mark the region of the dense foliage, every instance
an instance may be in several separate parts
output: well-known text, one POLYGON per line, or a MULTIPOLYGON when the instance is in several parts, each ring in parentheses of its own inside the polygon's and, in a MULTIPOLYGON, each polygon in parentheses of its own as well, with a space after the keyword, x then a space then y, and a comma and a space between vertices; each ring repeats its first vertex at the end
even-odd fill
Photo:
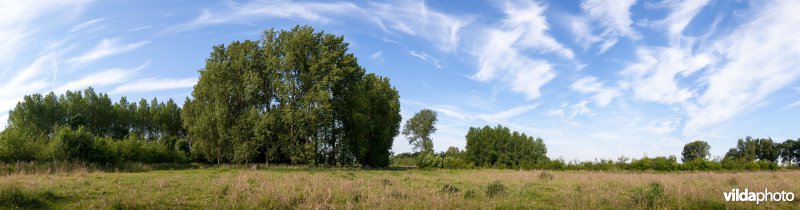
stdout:
POLYGON ((188 148, 179 149, 174 146, 186 134, 180 123, 180 107, 170 99, 165 103, 154 99, 149 103, 143 99, 138 103, 128 103, 126 98, 122 97, 118 103, 112 103, 107 94, 97 94, 91 87, 83 91, 68 91, 60 96, 50 93, 44 96, 37 94, 25 96, 9 114, 9 125, 0 135, 0 159, 8 161, 29 160, 55 160, 84 161, 102 163, 118 163, 126 161, 146 162, 150 163, 183 161, 188 154, 188 148))
POLYGON ((424 153, 433 153, 433 143, 431 137, 432 134, 436 132, 437 113, 428 109, 423 109, 415 114, 413 117, 406 121, 402 132, 416 151, 424 153))
POLYGON ((688 162, 697 159, 705 159, 710 155, 709 151, 710 147, 707 142, 698 140, 689 143, 684 146, 682 154, 682 162, 688 162))
POLYGON ((534 138, 525 134, 514 131, 512 132, 509 128, 498 125, 494 128, 487 126, 480 128, 470 128, 466 136, 466 155, 469 160, 477 166, 494 166, 517 167, 532 167, 548 160, 546 154, 547 150, 542 138, 534 138))
POLYGON ((296 27, 288 31, 267 30, 260 41, 237 41, 227 45, 215 46, 204 68, 200 70, 200 78, 193 92, 184 105, 183 122, 188 131, 192 148, 208 160, 218 163, 228 162, 245 163, 253 161, 301 164, 312 164, 385 166, 389 164, 390 147, 398 131, 400 121, 398 92, 389 83, 389 79, 366 73, 348 50, 348 45, 342 37, 318 32, 309 27, 296 27))

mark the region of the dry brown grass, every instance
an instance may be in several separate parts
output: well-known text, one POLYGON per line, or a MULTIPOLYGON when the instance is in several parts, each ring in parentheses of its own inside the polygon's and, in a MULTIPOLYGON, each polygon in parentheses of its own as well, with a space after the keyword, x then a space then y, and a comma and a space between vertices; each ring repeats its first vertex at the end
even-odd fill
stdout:
POLYGON ((800 193, 795 202, 748 203, 744 202, 725 202, 722 193, 734 188, 760 190, 800 192, 800 171, 758 172, 707 172, 649 173, 568 171, 528 171, 487 169, 477 170, 405 170, 399 171, 344 169, 315 169, 286 167, 270 168, 255 171, 235 166, 203 169, 156 171, 137 173, 78 172, 67 174, 15 174, 0 176, 0 186, 15 185, 31 191, 48 190, 64 198, 54 204, 56 208, 155 208, 224 209, 237 208, 252 209, 275 208, 330 209, 429 209, 522 208, 569 209, 630 209, 651 207, 633 199, 652 183, 659 183, 663 188, 663 193, 652 207, 662 209, 766 208, 771 209, 797 209, 800 193), (503 185, 507 193, 492 197, 486 194, 487 185, 496 181, 503 185), (453 187, 458 190, 444 190, 453 187))

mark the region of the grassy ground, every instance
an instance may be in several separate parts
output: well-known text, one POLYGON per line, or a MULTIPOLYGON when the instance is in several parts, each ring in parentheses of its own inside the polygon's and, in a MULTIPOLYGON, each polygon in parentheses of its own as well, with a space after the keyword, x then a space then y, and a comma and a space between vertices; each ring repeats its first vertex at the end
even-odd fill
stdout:
POLYGON ((95 208, 106 209, 197 209, 264 208, 343 209, 347 208, 372 209, 424 209, 527 208, 556 209, 621 209, 644 208, 685 209, 749 209, 753 208, 796 209, 800 206, 800 195, 792 202, 751 203, 741 202, 725 202, 722 194, 733 187, 775 191, 785 190, 800 193, 800 171, 760 172, 647 173, 567 171, 527 171, 484 169, 478 170, 378 170, 277 167, 257 170, 234 167, 214 167, 200 169, 162 170, 134 173, 117 173, 74 171, 51 174, 39 173, 28 174, 16 173, 0 176, 0 209, 17 208, 42 208, 75 209, 95 208))

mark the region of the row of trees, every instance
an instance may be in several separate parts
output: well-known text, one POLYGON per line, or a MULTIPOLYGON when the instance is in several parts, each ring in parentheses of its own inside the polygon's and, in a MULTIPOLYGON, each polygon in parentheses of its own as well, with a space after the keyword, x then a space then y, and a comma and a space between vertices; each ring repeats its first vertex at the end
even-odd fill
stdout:
POLYGON ((121 97, 118 103, 112 103, 108 95, 103 93, 98 94, 90 87, 83 91, 68 91, 64 94, 57 96, 52 92, 46 95, 36 94, 25 96, 9 114, 9 129, 22 129, 27 135, 51 137, 58 127, 63 126, 74 128, 82 126, 96 136, 120 139, 133 135, 151 140, 156 140, 168 136, 182 138, 186 133, 182 127, 180 118, 181 108, 170 98, 166 103, 160 102, 155 98, 150 102, 142 98, 138 103, 129 103, 126 97, 121 97))
POLYGON ((343 37, 317 32, 310 27, 297 27, 287 31, 266 30, 261 40, 236 41, 228 45, 215 46, 200 73, 200 78, 192 93, 181 108, 170 99, 165 103, 156 100, 129 103, 125 97, 113 104, 106 94, 97 94, 90 88, 84 91, 68 92, 58 97, 51 93, 45 96, 38 94, 27 96, 10 112, 9 125, 0 136, 0 158, 7 161, 28 160, 58 160, 100 162, 170 162, 186 160, 219 163, 243 163, 254 162, 306 164, 384 166, 389 164, 393 139, 399 133, 400 117, 399 94, 386 78, 366 73, 349 50, 343 37), (144 157, 129 154, 167 154, 144 157))
POLYGON ((680 164, 676 156, 659 156, 651 158, 646 156, 639 159, 633 159, 621 157, 617 160, 573 161, 568 163, 562 159, 550 160, 546 155, 547 149, 542 139, 534 138, 499 125, 495 127, 470 128, 466 136, 466 150, 462 151, 455 147, 448 148, 445 152, 435 153, 431 136, 436 130, 436 112, 427 109, 423 109, 406 122, 403 133, 415 149, 416 153, 402 153, 393 157, 396 164, 408 164, 410 159, 415 159, 417 167, 462 168, 485 167, 510 168, 529 168, 564 170, 568 169, 581 170, 649 170, 666 171, 689 170, 773 170, 779 168, 779 161, 784 165, 800 165, 800 140, 787 140, 781 143, 776 143, 770 138, 756 138, 748 137, 738 140, 736 147, 730 149, 726 156, 711 159, 709 151, 711 147, 707 142, 698 140, 686 144, 683 149, 680 164))
POLYGON ((352 54, 348 52, 348 45, 342 37, 316 32, 311 27, 296 27, 288 31, 266 30, 262 39, 257 41, 248 40, 224 45, 215 46, 203 69, 199 71, 200 79, 184 105, 183 124, 188 131, 193 150, 209 161, 217 163, 246 163, 254 161, 272 163, 385 166, 389 164, 390 151, 394 137, 398 134, 401 117, 399 113, 399 94, 386 78, 366 73, 352 54))
MULTIPOLYGON (((466 136, 466 150, 462 151, 455 147, 450 147, 447 151, 438 154, 434 153, 431 135, 436 131, 437 113, 428 109, 423 109, 406 121, 403 132, 409 142, 418 153, 416 157, 417 166, 425 167, 459 168, 482 167, 525 168, 534 168, 550 160, 546 157, 547 150, 542 138, 535 138, 499 125, 495 127, 470 128, 466 136)), ((401 156, 410 156, 406 154, 401 156)))
POLYGON ((27 160, 59 160, 116 163, 127 161, 148 162, 172 162, 186 160, 189 143, 183 139, 186 133, 180 124, 180 116, 181 108, 170 99, 165 103, 154 98, 150 103, 143 99, 136 103, 129 103, 124 96, 116 103, 112 103, 107 94, 97 94, 91 87, 83 91, 68 91, 64 94, 57 96, 52 92, 44 96, 37 94, 25 96, 9 114, 9 125, 0 135, 0 160, 10 161, 27 160))

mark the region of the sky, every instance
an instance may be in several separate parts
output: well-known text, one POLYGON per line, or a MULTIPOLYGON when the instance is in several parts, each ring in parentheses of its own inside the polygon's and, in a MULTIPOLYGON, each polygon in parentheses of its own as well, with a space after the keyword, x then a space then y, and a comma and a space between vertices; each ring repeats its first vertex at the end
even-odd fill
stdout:
MULTIPOLYGON (((549 157, 576 160, 615 159, 620 156, 633 157, 668 155, 680 156, 683 145, 694 140, 703 140, 711 144, 711 156, 721 156, 742 137, 770 137, 777 142, 800 137, 800 10, 800 1, 619 0, 529 1, 421 1, 417 0, 379 1, 201 1, 190 0, 158 1, 115 0, 103 1, 79 0, 0 0, 0 129, 6 127, 8 112, 24 95, 82 89, 89 86, 106 93, 115 101, 124 95, 130 99, 173 98, 180 104, 189 95, 213 46, 246 39, 257 40, 265 29, 287 30, 297 25, 309 25, 320 31, 344 36, 360 65, 370 72, 388 77, 400 93, 401 112, 404 121, 423 108, 438 112, 437 132, 432 136, 436 151, 443 151, 452 145, 464 149, 468 128, 501 124, 514 130, 545 139, 549 157)), ((396 137, 392 150, 396 153, 413 151, 403 135, 396 137)))

